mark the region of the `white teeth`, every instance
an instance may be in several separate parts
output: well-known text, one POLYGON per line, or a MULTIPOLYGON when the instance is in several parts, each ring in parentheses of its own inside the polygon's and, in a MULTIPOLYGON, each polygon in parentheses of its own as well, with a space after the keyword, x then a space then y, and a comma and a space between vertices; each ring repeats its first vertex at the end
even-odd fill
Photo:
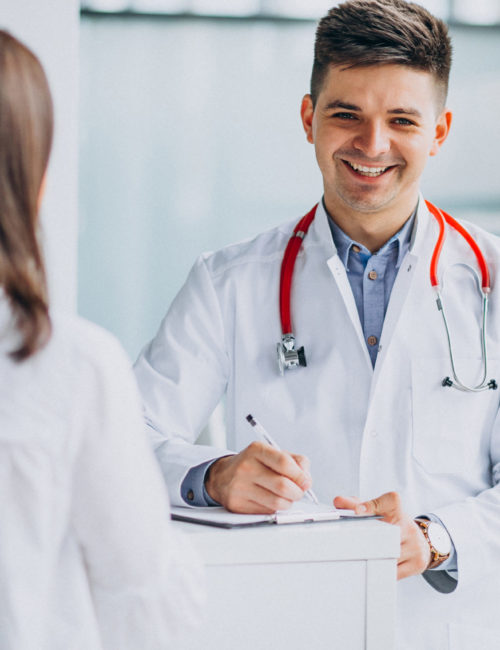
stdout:
POLYGON ((364 175, 369 176, 377 176, 381 174, 386 171, 389 167, 368 167, 360 165, 346 161, 354 170, 364 175))

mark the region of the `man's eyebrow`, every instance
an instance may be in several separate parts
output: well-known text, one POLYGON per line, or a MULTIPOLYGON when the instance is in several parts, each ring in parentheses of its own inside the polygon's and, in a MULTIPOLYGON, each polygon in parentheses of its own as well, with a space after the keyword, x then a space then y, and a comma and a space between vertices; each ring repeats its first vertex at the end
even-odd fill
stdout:
POLYGON ((391 114, 408 115, 417 117, 421 118, 422 116, 421 112, 418 109, 410 107, 400 107, 389 110, 388 113, 391 114))
POLYGON ((340 108, 340 109, 356 111, 361 111, 362 109, 355 105, 344 102, 340 100, 335 100, 328 103, 324 108, 325 111, 327 111, 340 108))

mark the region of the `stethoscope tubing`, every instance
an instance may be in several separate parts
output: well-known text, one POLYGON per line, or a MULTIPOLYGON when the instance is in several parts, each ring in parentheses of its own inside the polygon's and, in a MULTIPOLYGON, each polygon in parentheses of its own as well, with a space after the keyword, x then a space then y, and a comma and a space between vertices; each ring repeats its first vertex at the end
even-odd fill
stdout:
POLYGON ((464 238, 475 254, 481 273, 482 280, 481 285, 483 292, 490 292, 490 278, 488 266, 482 253, 479 247, 473 238, 462 225, 447 213, 426 200, 425 202, 428 209, 438 222, 439 228, 439 233, 435 248, 431 259, 430 270, 431 285, 434 287, 439 287, 438 270, 438 265, 446 234, 445 221, 454 229, 464 238))
POLYGON ((443 302, 440 292, 438 292, 437 299, 437 306, 441 313, 445 329, 448 347, 453 378, 453 382, 448 376, 442 382, 443 386, 452 386, 464 392, 481 392, 488 389, 496 387, 496 380, 486 381, 488 370, 486 336, 488 305, 488 294, 484 292, 482 303, 481 347, 483 370, 483 375, 481 381, 475 386, 468 386, 461 381, 458 376, 455 365, 450 332, 449 329, 443 302))
POLYGON ((290 302, 292 280, 297 256, 303 241, 314 218, 318 204, 316 204, 298 223, 295 227, 292 235, 288 242, 283 258, 280 277, 280 313, 283 335, 292 333, 291 315, 290 302))

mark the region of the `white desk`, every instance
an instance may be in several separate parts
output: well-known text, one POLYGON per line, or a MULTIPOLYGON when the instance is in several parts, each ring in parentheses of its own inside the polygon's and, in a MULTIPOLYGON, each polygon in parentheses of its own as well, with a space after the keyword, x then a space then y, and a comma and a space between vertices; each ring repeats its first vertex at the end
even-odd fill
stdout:
POLYGON ((228 530, 177 522, 175 526, 188 534, 207 565, 208 591, 207 620, 195 637, 185 641, 180 650, 393 650, 396 596, 396 559, 399 554, 399 528, 373 520, 365 520, 294 525, 272 526, 228 530))

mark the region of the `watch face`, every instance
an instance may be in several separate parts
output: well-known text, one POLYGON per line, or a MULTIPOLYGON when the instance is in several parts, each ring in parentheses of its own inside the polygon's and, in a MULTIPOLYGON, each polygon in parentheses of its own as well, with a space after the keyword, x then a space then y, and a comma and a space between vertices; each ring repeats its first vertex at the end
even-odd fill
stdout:
POLYGON ((431 522, 428 527, 427 532, 430 543, 440 555, 448 555, 451 550, 451 540, 449 535, 445 528, 436 522, 431 522))

